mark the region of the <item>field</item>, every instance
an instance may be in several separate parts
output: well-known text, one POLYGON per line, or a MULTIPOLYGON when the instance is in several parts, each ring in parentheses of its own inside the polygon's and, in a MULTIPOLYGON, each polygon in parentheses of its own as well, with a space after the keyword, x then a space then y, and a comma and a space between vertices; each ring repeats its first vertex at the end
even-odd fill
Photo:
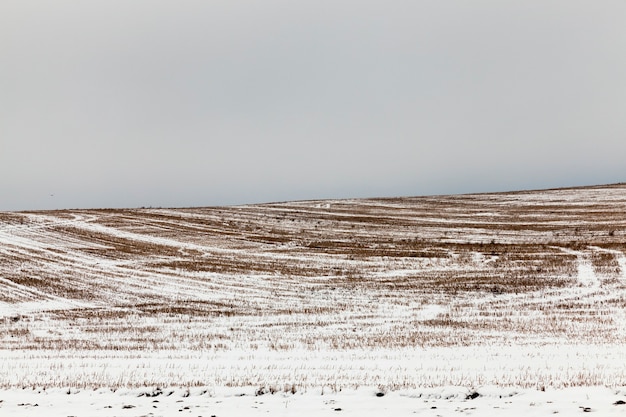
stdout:
POLYGON ((404 198, 290 202, 231 207, 165 209, 161 208, 0 212, 0 412, 10 406, 1 393, 83 392, 131 392, 147 398, 171 388, 181 398, 194 396, 237 398, 236 392, 255 398, 305 398, 362 392, 382 397, 471 399, 472 394, 547 392, 602 387, 621 399, 626 397, 626 184, 604 186, 490 194, 404 198))

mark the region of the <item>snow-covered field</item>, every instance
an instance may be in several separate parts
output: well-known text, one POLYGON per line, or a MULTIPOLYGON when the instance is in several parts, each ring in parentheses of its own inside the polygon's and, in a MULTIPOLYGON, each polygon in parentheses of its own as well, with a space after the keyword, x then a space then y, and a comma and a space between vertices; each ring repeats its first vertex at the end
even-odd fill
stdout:
POLYGON ((174 209, 82 210, 0 213, 0 415, 253 415, 270 411, 272 415, 367 415, 366 411, 432 415, 503 413, 525 415, 597 411, 607 414, 626 413, 626 344, 626 185, 605 186, 513 193, 386 199, 311 201, 231 207, 174 209))
POLYGON ((465 415, 488 416, 546 416, 558 414, 568 416, 589 412, 604 416, 623 416, 626 412, 626 390, 616 390, 598 387, 582 387, 541 391, 486 386, 477 391, 459 387, 442 387, 426 389, 385 392, 373 389, 346 390, 340 393, 324 393, 320 390, 304 393, 282 393, 258 395, 251 389, 233 388, 212 390, 204 387, 186 389, 119 389, 114 392, 109 389, 84 390, 52 389, 35 391, 16 389, 1 392, 5 400, 0 409, 0 415, 39 416, 48 417, 87 416, 265 416, 299 416, 306 417, 329 416, 378 416, 382 414, 401 416, 452 416, 465 415))

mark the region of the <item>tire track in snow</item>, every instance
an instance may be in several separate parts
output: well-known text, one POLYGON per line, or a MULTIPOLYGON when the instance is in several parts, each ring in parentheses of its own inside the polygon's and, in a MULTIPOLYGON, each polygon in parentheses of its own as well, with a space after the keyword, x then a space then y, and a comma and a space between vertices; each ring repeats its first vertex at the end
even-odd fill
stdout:
POLYGON ((610 253, 614 255, 619 266, 621 275, 621 280, 626 284, 626 257, 622 251, 593 246, 592 249, 596 250, 601 252, 610 253))
POLYGON ((0 317, 12 316, 21 313, 27 313, 48 310, 60 310, 74 308, 82 308, 93 307, 90 304, 68 299, 44 292, 35 288, 22 285, 5 278, 0 277, 0 288, 4 294, 22 300, 22 301, 15 303, 0 302, 0 317))
POLYGON ((582 286, 595 288, 600 287, 600 281, 595 272, 591 261, 590 256, 582 251, 578 251, 569 249, 563 247, 559 247, 560 250, 568 254, 577 256, 577 273, 578 281, 582 286))
MULTIPOLYGON (((192 244, 183 241, 140 234, 92 223, 99 217, 73 214, 73 219, 59 219, 50 215, 28 215, 31 222, 27 227, 14 227, 10 230, 0 230, 0 242, 12 248, 15 253, 30 257, 34 256, 33 251, 39 252, 38 258, 44 263, 39 267, 54 275, 62 269, 71 269, 77 273, 74 279, 75 284, 81 284, 90 290, 94 289, 88 283, 106 277, 109 283, 114 283, 116 290, 111 292, 109 288, 99 288, 100 300, 123 304, 141 301, 142 298, 159 298, 163 300, 192 299, 208 302, 221 302, 239 299, 244 295, 255 302, 249 307, 251 312, 270 307, 276 303, 271 293, 280 290, 283 299, 288 292, 291 303, 286 303, 285 310, 292 304, 303 301, 301 291, 290 286, 278 288, 276 282, 270 277, 209 274, 202 274, 203 280, 174 271, 145 270, 137 269, 133 262, 108 261, 78 251, 54 229, 61 226, 70 226, 85 230, 90 230, 139 242, 160 244, 180 248, 191 248, 205 252, 220 251, 231 253, 244 253, 240 250, 215 248, 211 246, 192 244)), ((49 310, 51 303, 68 308, 73 307, 72 300, 62 299, 16 283, 8 293, 20 300, 16 305, 22 306, 28 302, 39 302, 42 310, 49 310)), ((93 242, 76 240, 77 247, 91 246, 93 242)), ((96 307, 97 303, 88 305, 84 304, 75 307, 96 307)), ((8 279, 4 286, 14 283, 8 279)), ((271 259, 279 256, 268 254, 271 259)))

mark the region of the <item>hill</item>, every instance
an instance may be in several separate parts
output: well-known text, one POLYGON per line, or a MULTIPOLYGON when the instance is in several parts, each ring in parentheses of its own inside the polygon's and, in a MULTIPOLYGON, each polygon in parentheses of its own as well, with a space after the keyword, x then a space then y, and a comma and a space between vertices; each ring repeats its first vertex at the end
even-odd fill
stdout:
POLYGON ((372 386, 393 390, 422 387, 494 385, 533 388, 626 384, 626 184, 506 193, 383 199, 308 201, 229 207, 165 209, 114 209, 0 213, 0 358, 0 384, 5 388, 38 387, 74 387, 78 388, 168 386, 254 387, 266 391, 335 390, 372 386))

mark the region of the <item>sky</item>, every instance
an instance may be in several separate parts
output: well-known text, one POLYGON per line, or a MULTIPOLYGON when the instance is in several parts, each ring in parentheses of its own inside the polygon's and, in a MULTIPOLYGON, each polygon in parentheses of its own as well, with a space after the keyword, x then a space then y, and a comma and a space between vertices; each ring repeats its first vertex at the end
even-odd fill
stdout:
POLYGON ((1 0, 0 5, 0 210, 34 210, 68 208, 213 206, 309 199, 405 196, 500 191, 626 182, 626 2, 622 0, 461 1, 443 0, 267 0, 261 1, 221 0, 1 0))

